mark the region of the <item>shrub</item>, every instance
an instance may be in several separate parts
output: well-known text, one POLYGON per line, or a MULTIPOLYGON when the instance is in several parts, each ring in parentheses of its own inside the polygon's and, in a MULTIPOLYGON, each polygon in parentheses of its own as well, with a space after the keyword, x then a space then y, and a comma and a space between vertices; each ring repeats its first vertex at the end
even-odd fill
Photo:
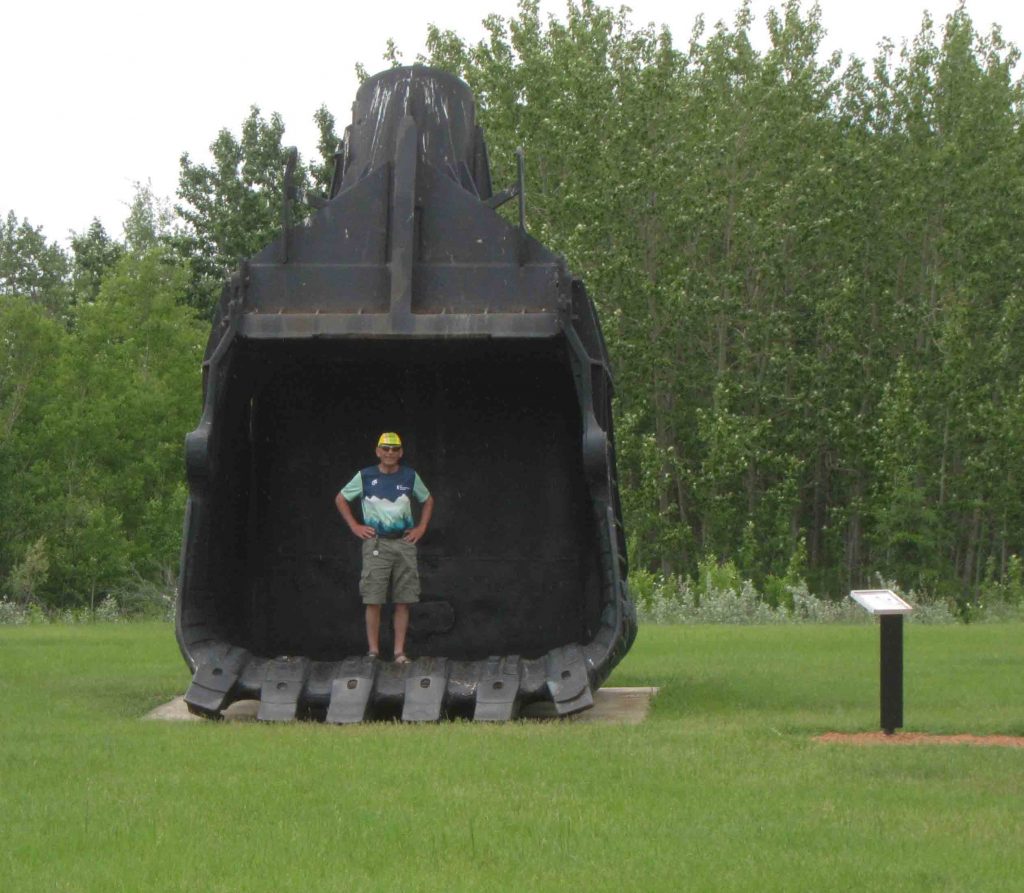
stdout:
POLYGON ((116 590, 115 596, 123 617, 134 619, 153 619, 170 621, 174 619, 177 594, 177 583, 176 572, 170 568, 162 568, 158 580, 150 580, 136 574, 133 580, 116 590))
POLYGON ((4 598, 0 598, 0 625, 22 625, 47 622, 47 615, 37 602, 21 603, 15 602, 4 598))
POLYGON ((73 625, 97 622, 124 622, 134 620, 154 620, 173 621, 175 612, 177 592, 174 574, 170 569, 164 569, 156 582, 137 576, 131 583, 103 596, 93 610, 88 606, 82 606, 46 609, 36 600, 23 603, 0 597, 0 625, 22 625, 38 623, 59 623, 73 625))
POLYGON ((16 603, 22 605, 35 601, 37 589, 46 582, 49 575, 50 566, 46 551, 46 537, 42 536, 27 548, 23 559, 13 567, 8 578, 7 586, 16 603))
MULTIPOLYGON (((672 575, 664 577, 642 570, 632 572, 630 579, 640 621, 657 624, 688 624, 869 623, 874 619, 850 599, 832 600, 813 595, 802 580, 796 582, 770 577, 764 592, 759 592, 751 580, 743 580, 732 562, 718 563, 711 559, 700 562, 699 580, 695 581, 672 575)), ((954 623, 959 617, 947 601, 930 599, 927 595, 911 592, 902 596, 915 607, 908 619, 914 623, 954 623)), ((900 592, 895 583, 878 578, 877 586, 900 592)))

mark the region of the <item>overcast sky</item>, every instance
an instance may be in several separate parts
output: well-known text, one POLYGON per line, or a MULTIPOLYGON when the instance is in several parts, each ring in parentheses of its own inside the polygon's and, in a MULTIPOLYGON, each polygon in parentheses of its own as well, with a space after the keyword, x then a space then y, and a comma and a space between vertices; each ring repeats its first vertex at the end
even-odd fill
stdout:
MULTIPOLYGON (((81 231, 97 216, 112 235, 119 235, 134 183, 150 181, 156 194, 173 198, 182 151, 202 160, 220 127, 238 128, 253 103, 267 113, 280 111, 287 127, 286 139, 308 157, 317 142, 311 115, 323 103, 337 116, 339 133, 348 122, 356 88, 355 63, 362 62, 371 73, 381 69, 386 40, 393 37, 407 63, 422 51, 428 22, 455 31, 465 39, 479 39, 485 14, 514 15, 516 0, 374 0, 370 2, 299 0, 284 3, 259 0, 177 0, 173 4, 115 0, 11 0, 0 10, 0 59, 4 61, 5 83, 0 99, 0 215, 12 210, 55 239, 66 239, 70 230, 81 231)), ((955 8, 956 0, 820 0, 827 47, 869 59, 884 37, 900 42, 918 32, 925 8, 939 24, 955 8)), ((631 0, 631 22, 668 24, 678 45, 685 45, 696 16, 702 12, 709 26, 721 18, 731 21, 741 0, 631 0)), ((967 9, 979 31, 998 21, 1007 40, 1024 44, 1024 3, 967 0, 967 9)), ((757 0, 751 4, 759 23, 774 2, 757 0)), ((543 9, 561 16, 565 2, 545 0, 543 9)))

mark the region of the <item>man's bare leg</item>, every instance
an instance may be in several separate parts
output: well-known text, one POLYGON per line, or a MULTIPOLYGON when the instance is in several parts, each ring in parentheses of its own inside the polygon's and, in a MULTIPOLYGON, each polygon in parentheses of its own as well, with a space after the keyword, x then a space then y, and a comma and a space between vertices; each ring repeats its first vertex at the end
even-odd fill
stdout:
POLYGON ((394 607, 394 649, 396 657, 405 653, 405 642, 409 621, 409 605, 402 603, 396 603, 394 607))
POLYGON ((379 654, 380 648, 379 641, 381 610, 381 606, 374 604, 366 605, 365 616, 366 629, 369 652, 373 654, 379 654))

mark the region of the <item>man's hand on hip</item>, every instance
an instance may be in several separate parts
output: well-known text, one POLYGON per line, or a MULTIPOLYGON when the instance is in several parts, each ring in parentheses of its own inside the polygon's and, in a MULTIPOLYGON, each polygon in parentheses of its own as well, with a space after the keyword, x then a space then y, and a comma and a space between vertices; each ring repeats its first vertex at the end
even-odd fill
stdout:
POLYGON ((409 530, 402 538, 403 541, 408 543, 415 544, 426 534, 426 528, 420 525, 409 530))

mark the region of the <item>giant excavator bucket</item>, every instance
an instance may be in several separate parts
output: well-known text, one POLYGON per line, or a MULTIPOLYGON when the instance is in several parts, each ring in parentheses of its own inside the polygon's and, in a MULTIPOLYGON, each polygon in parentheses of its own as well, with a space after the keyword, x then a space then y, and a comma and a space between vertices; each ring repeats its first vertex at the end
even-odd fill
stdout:
POLYGON ((634 640, 636 625, 626 583, 625 543, 616 481, 609 363, 593 304, 564 261, 524 231, 522 185, 495 197, 471 92, 464 82, 442 71, 417 66, 387 70, 361 85, 327 202, 302 225, 290 226, 287 191, 281 237, 241 265, 224 289, 204 359, 204 407, 199 426, 185 438, 188 484, 177 627, 178 643, 194 676, 185 698, 191 711, 214 718, 237 699, 258 699, 261 720, 316 718, 342 723, 386 716, 424 722, 450 716, 507 721, 529 702, 551 700, 558 715, 582 710, 634 640), (407 666, 368 658, 359 585, 360 545, 337 515, 333 498, 356 470, 370 464, 379 432, 400 431, 407 461, 418 470, 437 501, 434 519, 418 550, 423 600, 412 608, 407 666), (519 193, 520 225, 509 224, 494 207, 519 193))

